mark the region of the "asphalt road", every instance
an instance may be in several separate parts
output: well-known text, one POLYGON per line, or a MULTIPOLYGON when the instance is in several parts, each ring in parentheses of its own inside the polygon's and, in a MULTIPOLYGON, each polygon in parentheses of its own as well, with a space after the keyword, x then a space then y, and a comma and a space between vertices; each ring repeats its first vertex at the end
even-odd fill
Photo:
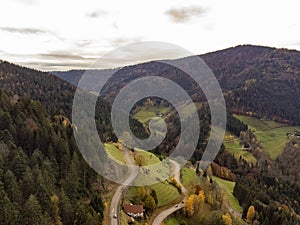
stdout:
POLYGON ((122 149, 124 153, 125 158, 128 164, 131 165, 131 173, 130 175, 122 185, 118 187, 112 199, 110 207, 110 217, 111 225, 119 225, 120 203, 120 201, 122 197, 122 193, 126 187, 127 186, 131 184, 138 174, 138 170, 139 170, 138 166, 134 166, 133 167, 134 163, 131 159, 128 153, 128 151, 122 144, 122 149), (116 214, 116 218, 115 216, 116 214))
POLYGON ((186 201, 187 195, 187 191, 185 187, 182 184, 180 180, 180 165, 176 162, 172 160, 171 161, 171 162, 175 171, 177 171, 179 172, 174 175, 175 180, 180 184, 182 191, 185 197, 184 198, 184 202, 178 203, 180 204, 176 204, 170 208, 160 213, 154 220, 152 224, 153 225, 161 225, 166 218, 173 213, 178 210, 184 207, 184 203, 186 201))
MULTIPOLYGON (((111 225, 119 225, 120 223, 119 219, 120 209, 120 201, 122 197, 122 194, 126 186, 130 185, 134 179, 135 179, 138 174, 139 167, 137 166, 132 166, 131 169, 131 173, 130 175, 122 185, 118 187, 112 199, 110 207, 110 217, 111 225)), ((154 225, 161 225, 164 220, 171 214, 180 209, 184 207, 184 203, 181 202, 162 212, 154 219, 153 224, 154 225)), ((172 160, 170 160, 173 166, 173 170, 179 172, 174 175, 175 180, 180 184, 182 191, 185 197, 184 196, 184 201, 185 203, 185 201, 187 197, 187 191, 180 181, 180 165, 176 162, 172 160)), ((130 165, 134 165, 134 163, 130 158, 128 152, 128 150, 123 146, 122 145, 122 149, 124 153, 126 160, 130 165)))

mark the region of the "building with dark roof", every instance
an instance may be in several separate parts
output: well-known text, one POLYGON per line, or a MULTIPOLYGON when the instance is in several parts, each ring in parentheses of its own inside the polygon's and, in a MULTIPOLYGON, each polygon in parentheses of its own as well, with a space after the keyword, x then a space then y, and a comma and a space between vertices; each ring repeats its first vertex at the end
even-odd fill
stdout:
POLYGON ((143 217, 143 211, 144 213, 143 205, 135 205, 132 204, 128 205, 124 205, 123 209, 126 214, 130 216, 135 218, 138 217, 143 217))

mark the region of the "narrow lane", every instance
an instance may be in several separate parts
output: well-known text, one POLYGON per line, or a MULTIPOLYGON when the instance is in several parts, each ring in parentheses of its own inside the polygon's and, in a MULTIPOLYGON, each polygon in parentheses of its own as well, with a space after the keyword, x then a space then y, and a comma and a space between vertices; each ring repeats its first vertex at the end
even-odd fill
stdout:
POLYGON ((153 225, 161 225, 166 218, 173 213, 178 210, 182 209, 184 206, 184 202, 186 201, 187 197, 187 191, 185 187, 182 184, 180 180, 180 165, 176 162, 172 160, 170 160, 173 165, 173 169, 176 171, 178 171, 174 176, 175 180, 178 182, 181 187, 182 193, 184 194, 184 198, 183 202, 180 203, 175 205, 168 209, 160 213, 154 220, 152 224, 153 225))
POLYGON ((122 197, 122 194, 125 188, 132 183, 132 182, 136 177, 138 174, 138 170, 139 170, 138 166, 135 166, 133 161, 131 159, 128 152, 128 149, 122 145, 122 150, 124 154, 126 162, 127 160, 128 165, 130 165, 131 173, 130 175, 122 185, 118 187, 112 199, 110 207, 110 217, 111 225, 119 225, 120 223, 120 201, 122 197))

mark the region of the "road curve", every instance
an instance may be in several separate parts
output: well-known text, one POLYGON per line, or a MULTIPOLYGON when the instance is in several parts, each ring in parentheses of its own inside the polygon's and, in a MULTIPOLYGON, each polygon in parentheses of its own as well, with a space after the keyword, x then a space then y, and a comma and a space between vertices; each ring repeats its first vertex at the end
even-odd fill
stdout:
POLYGON ((180 165, 176 162, 172 160, 170 160, 173 165, 174 170, 177 171, 178 171, 174 176, 175 180, 178 182, 181 187, 182 192, 184 195, 184 202, 177 204, 170 208, 160 213, 154 220, 152 224, 153 225, 161 225, 166 218, 173 213, 178 210, 184 207, 184 203, 186 201, 187 195, 187 191, 185 187, 182 184, 180 180, 180 165))
POLYGON ((128 164, 133 166, 130 167, 131 171, 131 173, 130 175, 121 186, 118 187, 112 199, 110 207, 110 224, 113 225, 118 225, 120 224, 119 220, 120 210, 120 202, 122 195, 122 193, 126 187, 127 186, 131 184, 138 174, 138 167, 134 165, 134 163, 129 156, 127 148, 122 145, 122 150, 124 153, 125 158, 128 164), (114 216, 117 215, 117 217, 114 216))

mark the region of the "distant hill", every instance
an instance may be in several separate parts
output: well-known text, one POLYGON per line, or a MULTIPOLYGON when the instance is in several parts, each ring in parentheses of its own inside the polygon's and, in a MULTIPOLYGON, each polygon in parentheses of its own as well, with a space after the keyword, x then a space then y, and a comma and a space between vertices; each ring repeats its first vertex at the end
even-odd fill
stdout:
MULTIPOLYGON (((51 116, 58 115, 63 115, 70 119, 71 119, 73 99, 75 94, 76 86, 50 73, 43 72, 17 65, 4 61, 0 61, 0 89, 15 97, 12 99, 17 102, 20 97, 27 96, 32 100, 36 100, 41 102, 51 116)), ((114 136, 112 133, 112 129, 110 121, 110 114, 111 106, 106 100, 100 100, 97 105, 98 114, 96 111, 97 118, 96 118, 100 135, 103 140, 111 140, 114 136)), ((131 118, 131 124, 134 130, 138 131, 142 137, 146 135, 142 124, 131 118)))
MULTIPOLYGON (((217 78, 224 92, 228 104, 235 113, 248 114, 260 117, 266 117, 293 124, 300 124, 300 103, 299 99, 300 89, 300 53, 299 51, 258 46, 242 45, 206 54, 200 56, 212 70, 217 78)), ((133 66, 128 66, 121 69, 113 76, 106 86, 107 98, 113 98, 116 94, 118 89, 124 86, 129 82, 141 76, 156 75, 165 77, 173 80, 178 83, 186 89, 195 101, 204 101, 203 94, 199 88, 192 84, 191 80, 185 75, 175 71, 172 67, 154 61, 133 66)), ((85 70, 73 70, 65 72, 54 72, 52 73, 76 85, 85 70)), ((93 74, 99 71, 93 69, 93 74)))
POLYGON ((0 88, 5 90, 13 95, 22 96, 26 95, 32 99, 40 101, 45 106, 47 110, 50 114, 56 113, 64 114, 70 116, 72 103, 73 95, 75 91, 75 86, 63 80, 56 77, 49 73, 42 72, 24 67, 13 64, 5 61, 0 61, 0 88))

